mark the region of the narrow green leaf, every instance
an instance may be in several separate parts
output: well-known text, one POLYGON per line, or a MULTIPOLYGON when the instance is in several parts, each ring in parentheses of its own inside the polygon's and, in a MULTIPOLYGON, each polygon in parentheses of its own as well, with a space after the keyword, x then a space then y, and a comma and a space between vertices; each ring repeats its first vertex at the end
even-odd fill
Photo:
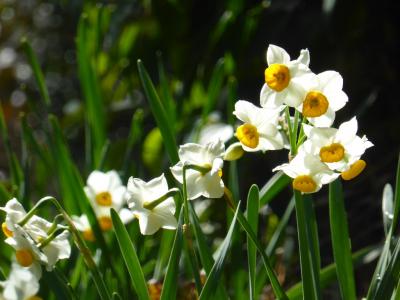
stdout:
POLYGON ((85 111, 90 137, 90 144, 91 148, 90 151, 93 156, 93 163, 92 168, 94 169, 99 166, 102 151, 106 138, 106 131, 104 104, 102 98, 102 94, 94 66, 93 57, 95 56, 91 52, 88 45, 89 35, 89 29, 88 18, 86 14, 82 14, 78 24, 77 41, 77 56, 79 76, 80 82, 84 97, 85 103, 85 111))
POLYGON ((32 49, 31 45, 30 44, 26 38, 22 38, 21 43, 30 64, 36 81, 38 85, 40 94, 44 103, 46 107, 49 107, 51 103, 48 90, 45 81, 44 76, 39 64, 37 57, 32 49))
MULTIPOLYGON (((295 201, 294 197, 292 197, 283 215, 267 246, 265 251, 267 256, 270 257, 274 255, 275 251, 278 246, 284 235, 285 230, 292 214, 294 210, 295 205, 295 201)), ((256 285, 256 293, 260 293, 264 286, 267 279, 267 274, 264 268, 258 268, 259 270, 256 277, 257 282, 256 285)))
POLYGON ((385 235, 387 236, 390 230, 391 225, 393 220, 394 207, 393 206, 393 190, 390 184, 388 182, 384 187, 382 198, 382 212, 384 227, 385 235))
POLYGON ((331 235, 334 259, 336 264, 337 277, 338 279, 342 297, 342 299, 356 299, 356 293, 353 268, 351 256, 351 247, 346 214, 344 205, 344 201, 341 182, 338 179, 329 184, 329 211, 331 231, 331 235))
POLYGON ((270 178, 269 180, 263 187, 260 191, 260 205, 262 206, 267 204, 281 191, 288 185, 291 181, 290 177, 289 177, 281 171, 279 171, 270 178))
POLYGON ((240 202, 237 208, 233 219, 227 234, 221 246, 221 249, 209 274, 204 285, 199 298, 200 300, 205 299, 210 299, 214 293, 226 259, 228 250, 229 249, 237 218, 239 210, 240 202))
MULTIPOLYGON (((200 226, 198 218, 194 210, 192 203, 190 203, 190 218, 195 238, 195 240, 198 250, 200 258, 201 263, 207 275, 209 274, 214 264, 214 260, 211 251, 207 245, 205 236, 200 226)), ((228 299, 227 293, 221 281, 219 281, 218 287, 215 295, 217 299, 228 299)))
POLYGON ((160 300, 176 299, 177 293, 177 284, 179 269, 179 260, 181 256, 183 243, 183 233, 182 229, 183 217, 183 206, 179 215, 178 229, 177 227, 174 241, 171 252, 170 258, 169 260, 165 278, 163 284, 160 300))
POLYGON ((319 272, 320 267, 319 246, 316 242, 315 223, 315 216, 312 207, 311 197, 307 196, 302 196, 299 191, 294 191, 295 196, 298 237, 300 254, 301 273, 303 289, 303 294, 305 299, 321 299, 320 291, 319 272))
POLYGON ((392 226, 392 233, 394 230, 394 228, 397 228, 399 220, 400 206, 400 156, 399 154, 398 161, 396 176, 395 190, 394 205, 394 210, 392 226))
POLYGON ((170 91, 169 85, 167 77, 162 59, 162 55, 160 51, 157 55, 158 70, 159 74, 161 99, 164 107, 169 117, 169 119, 171 123, 171 128, 175 129, 176 113, 176 105, 174 100, 170 91))
POLYGON ((168 155, 171 162, 173 164, 177 163, 179 160, 178 152, 173 128, 171 127, 171 123, 169 118, 160 100, 152 82, 141 60, 138 60, 137 64, 142 84, 151 109, 158 126, 161 132, 168 155))
POLYGON ((111 215, 114 231, 117 238, 118 244, 131 278, 133 285, 138 296, 140 300, 146 299, 150 300, 148 292, 147 284, 143 274, 141 266, 137 255, 136 250, 129 236, 127 231, 118 214, 114 209, 111 209, 111 215))
POLYGON ((220 95, 225 76, 224 60, 220 59, 215 66, 208 87, 207 93, 208 97, 207 101, 203 107, 202 116, 203 124, 207 119, 208 115, 216 108, 218 97, 220 95))
MULTIPOLYGON (((352 260, 353 264, 357 267, 372 262, 371 254, 378 253, 380 247, 366 247, 352 254, 352 260), (369 258, 368 260, 365 258, 369 258)), ((334 262, 322 269, 320 273, 321 287, 323 289, 327 288, 332 282, 334 282, 337 277, 336 270, 336 266, 334 262)), ((301 300, 307 298, 303 298, 302 282, 299 282, 290 288, 287 292, 287 294, 290 300, 301 300)), ((373 258, 376 258, 375 254, 373 258)))
POLYGON ((381 280, 376 291, 375 295, 371 298, 366 299, 390 299, 395 291, 400 279, 400 239, 397 239, 397 242, 392 254, 388 262, 388 265, 385 271, 381 276, 381 280))
MULTIPOLYGON (((259 201, 259 191, 257 185, 252 185, 249 190, 247 200, 247 219, 250 226, 255 234, 257 236, 258 228, 258 223, 259 201)), ((249 299, 257 299, 257 294, 255 293, 256 289, 255 287, 256 281, 256 268, 257 250, 249 237, 247 237, 247 243, 248 263, 249 271, 248 275, 249 279, 249 290, 250 294, 249 299)))
POLYGON ((243 214, 239 210, 238 216, 238 220, 243 229, 250 238, 255 245, 258 251, 261 256, 273 290, 278 300, 279 299, 287 299, 287 297, 279 282, 275 272, 272 267, 268 257, 265 252, 263 247, 257 238, 250 225, 247 221, 243 214))

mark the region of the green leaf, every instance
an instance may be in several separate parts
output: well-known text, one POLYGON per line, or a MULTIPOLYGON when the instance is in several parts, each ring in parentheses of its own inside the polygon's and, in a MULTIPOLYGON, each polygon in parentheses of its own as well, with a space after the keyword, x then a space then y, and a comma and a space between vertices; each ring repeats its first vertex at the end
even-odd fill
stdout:
POLYGON ((272 267, 268 257, 264 251, 264 248, 258 240, 250 225, 247 221, 243 214, 239 210, 238 215, 238 220, 243 229, 250 238, 256 247, 263 260, 264 265, 270 281, 273 290, 278 300, 279 299, 287 299, 287 297, 279 282, 277 277, 272 267))
POLYGON ((21 43, 30 64, 36 81, 38 85, 40 94, 44 103, 46 107, 49 107, 51 103, 48 90, 45 81, 43 73, 38 62, 37 56, 35 54, 30 44, 26 38, 22 38, 21 43))
MULTIPOLYGON (((214 264, 214 260, 211 251, 207 245, 206 241, 206 237, 204 235, 200 226, 198 218, 194 210, 193 206, 191 201, 189 208, 190 208, 190 219, 193 226, 192 228, 194 233, 195 239, 199 254, 201 263, 207 275, 209 274, 214 264)), ((221 281, 220 280, 216 293, 216 299, 228 299, 227 293, 221 281)))
POLYGON ((291 182, 291 178, 289 177, 281 171, 279 171, 270 178, 269 180, 263 187, 260 191, 260 205, 262 206, 267 204, 281 191, 291 182))
MULTIPOLYGON (((376 255, 379 251, 381 247, 366 247, 352 254, 352 261, 355 267, 360 266, 368 263, 375 259, 376 255)), ((328 287, 332 282, 334 282, 337 277, 336 270, 336 266, 334 262, 321 270, 320 274, 321 288, 324 289, 328 287)), ((287 292, 287 294, 290 300, 301 300, 307 298, 303 298, 302 283, 301 281, 290 288, 287 292)))
POLYGON ((77 43, 77 57, 80 83, 84 95, 86 119, 88 126, 87 138, 91 141, 87 143, 90 148, 88 151, 92 155, 93 161, 91 165, 92 169, 96 169, 99 165, 104 144, 106 140, 106 131, 104 104, 102 98, 102 94, 94 66, 93 58, 94 54, 90 51, 88 42, 89 38, 89 29, 88 18, 86 14, 82 14, 78 24, 77 43))
POLYGON ((178 225, 175 236, 167 269, 165 278, 163 284, 160 300, 176 299, 177 291, 177 285, 179 269, 179 261, 181 256, 183 243, 183 233, 182 229, 183 217, 183 206, 179 215, 179 220, 178 225))
POLYGON ((207 101, 203 107, 202 117, 203 125, 206 121, 208 116, 216 107, 217 102, 219 94, 221 93, 221 89, 224 81, 225 75, 224 60, 220 59, 215 66, 213 71, 208 88, 207 94, 208 96, 207 101))
POLYGON ((345 210, 343 194, 340 179, 338 179, 329 184, 329 211, 331 231, 331 235, 334 259, 336 264, 336 270, 342 297, 342 299, 356 299, 356 292, 354 278, 354 274, 351 256, 351 247, 346 214, 345 210))
POLYGON ((395 191, 394 204, 394 209, 392 227, 392 232, 394 232, 394 228, 397 228, 399 219, 400 207, 400 155, 399 155, 397 168, 396 177, 395 191))
MULTIPOLYGON (((259 191, 257 185, 252 185, 249 190, 247 200, 247 219, 255 235, 257 235, 258 229, 258 223, 259 201, 259 191)), ((249 290, 250 294, 249 299, 257 299, 257 294, 255 293, 256 289, 255 287, 256 281, 256 266, 257 250, 249 237, 247 237, 247 245, 248 261, 249 271, 248 275, 249 279, 249 290)))
POLYGON ((114 209, 111 209, 111 215, 114 231, 117 238, 118 244, 130 276, 134 287, 137 294, 140 300, 146 299, 150 300, 148 292, 147 284, 143 274, 141 266, 137 255, 136 250, 129 236, 127 231, 118 214, 114 209))
POLYGON ((138 66, 139 74, 145 93, 150 105, 153 115, 160 130, 164 141, 165 147, 169 156, 170 162, 173 164, 177 163, 179 160, 178 152, 173 128, 171 126, 171 121, 166 112, 160 100, 152 82, 141 60, 138 60, 137 64, 138 66))
POLYGON ((206 299, 210 299, 214 292, 218 284, 218 281, 220 277, 226 258, 228 250, 229 249, 236 222, 239 210, 240 202, 237 208, 233 219, 227 234, 221 246, 221 249, 209 274, 207 277, 206 281, 200 295, 199 299, 202 300, 206 299))
POLYGON ((159 74, 160 86, 161 99, 164 107, 169 117, 169 119, 171 123, 171 128, 173 129, 175 128, 176 116, 176 105, 174 100, 170 91, 169 85, 163 62, 162 61, 162 55, 160 51, 157 55, 158 70, 159 74))
POLYGON ((385 235, 387 236, 389 232, 393 219, 394 208, 393 205, 393 190, 390 184, 388 182, 384 187, 382 198, 382 211, 384 227, 385 235))
POLYGON ((303 289, 303 294, 305 299, 321 299, 319 274, 320 270, 320 264, 319 247, 317 239, 316 225, 315 216, 312 205, 312 198, 309 196, 304 196, 300 194, 300 192, 295 190, 296 213, 298 236, 300 255, 301 273, 303 289))

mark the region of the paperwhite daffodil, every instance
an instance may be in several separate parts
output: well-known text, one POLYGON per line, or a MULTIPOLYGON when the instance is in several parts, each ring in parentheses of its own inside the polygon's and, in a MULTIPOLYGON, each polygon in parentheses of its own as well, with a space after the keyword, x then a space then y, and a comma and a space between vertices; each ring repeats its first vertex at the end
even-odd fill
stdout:
POLYGON ((335 180, 339 175, 328 168, 328 166, 320 161, 318 158, 311 154, 304 152, 299 152, 290 162, 282 165, 275 168, 274 171, 281 170, 290 177, 294 179, 292 185, 294 189, 306 194, 310 193, 314 193, 320 190, 323 184, 327 184, 335 180))
POLYGON ((297 109, 308 119, 310 123, 317 127, 329 127, 333 124, 335 117, 335 112, 341 109, 345 105, 348 100, 347 95, 342 90, 343 84, 343 80, 340 74, 334 71, 326 71, 316 75, 317 80, 315 86, 308 90, 301 105, 297 109))
POLYGON ((91 203, 98 220, 100 226, 103 231, 111 230, 112 226, 112 223, 110 215, 110 209, 113 208, 119 213, 126 201, 126 187, 122 183, 120 178, 117 172, 113 170, 105 173, 100 171, 94 170, 89 176, 87 180, 87 185, 84 189, 87 196, 91 203))
POLYGON ((79 217, 74 215, 71 217, 74 225, 78 231, 82 232, 83 238, 88 241, 92 241, 91 242, 95 241, 95 237, 92 230, 88 219, 87 217, 88 216, 83 214, 79 217))
POLYGON ((186 168, 186 179, 187 195, 189 200, 203 196, 207 198, 219 198, 223 196, 224 192, 224 184, 221 178, 222 175, 223 159, 225 147, 222 141, 218 140, 218 141, 203 145, 192 143, 188 143, 180 146, 179 153, 180 161, 175 166, 171 167, 171 171, 176 180, 183 184, 183 170, 184 166, 190 166, 205 169, 202 171, 191 168, 186 168))
POLYGON ((151 235, 158 231, 160 228, 169 229, 177 229, 177 222, 175 216, 175 203, 171 195, 177 191, 177 189, 168 189, 168 185, 164 173, 162 175, 147 182, 137 178, 130 177, 128 183, 128 205, 134 215, 138 218, 140 230, 143 235, 151 235))
POLYGON ((301 50, 299 57, 295 60, 291 60, 289 55, 283 48, 273 45, 269 45, 267 52, 267 59, 268 67, 265 71, 265 83, 262 88, 260 96, 260 102, 262 107, 275 108, 285 104, 292 107, 298 107, 304 99, 305 92, 312 86, 314 86, 315 76, 308 67, 310 59, 308 50, 306 49, 301 50))
POLYGON ((349 121, 341 124, 338 129, 332 128, 318 128, 307 125, 303 125, 304 132, 308 139, 301 147, 305 151, 319 157, 322 162, 326 163, 331 170, 335 170, 341 172, 351 171, 352 174, 344 173, 344 179, 350 179, 356 177, 363 170, 366 165, 364 161, 360 160, 366 149, 374 145, 364 136, 360 137, 356 135, 358 127, 356 117, 354 117, 349 121))
POLYGON ((278 124, 280 113, 283 107, 279 107, 274 109, 262 108, 258 107, 247 101, 239 100, 235 105, 235 110, 233 113, 240 120, 244 122, 244 124, 238 127, 235 134, 242 145, 244 150, 250 152, 283 149, 285 143, 283 134, 278 129, 278 124))
POLYGON ((39 290, 39 278, 36 277, 34 273, 25 268, 20 266, 19 264, 13 263, 11 270, 8 277, 6 281, 0 282, 0 286, 3 286, 3 291, 0 295, 0 299, 9 300, 28 300, 32 299, 38 300, 42 298, 35 296, 39 290))

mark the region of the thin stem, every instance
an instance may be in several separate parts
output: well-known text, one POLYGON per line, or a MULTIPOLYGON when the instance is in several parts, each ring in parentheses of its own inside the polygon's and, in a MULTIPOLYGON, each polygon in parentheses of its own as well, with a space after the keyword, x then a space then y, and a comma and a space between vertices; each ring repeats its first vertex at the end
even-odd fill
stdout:
POLYGON ((176 188, 172 188, 174 189, 169 190, 166 194, 155 200, 149 203, 146 203, 142 206, 146 209, 151 210, 155 208, 157 206, 163 202, 167 199, 174 196, 179 190, 176 188))
POLYGON ((64 231, 67 229, 63 228, 59 227, 60 228, 57 228, 50 233, 46 239, 45 239, 37 245, 39 249, 43 249, 45 247, 55 239, 59 233, 64 231))
POLYGON ((45 197, 41 199, 40 199, 33 207, 18 224, 19 225, 22 227, 29 221, 41 205, 47 202, 48 201, 52 201, 49 199, 53 197, 45 197))
POLYGON ((287 106, 285 109, 285 114, 286 120, 288 127, 289 134, 290 150, 290 156, 294 156, 295 154, 296 149, 295 140, 293 133, 292 124, 291 124, 289 107, 287 106))
MULTIPOLYGON (((57 228, 58 226, 59 220, 63 220, 64 218, 63 214, 60 214, 56 215, 51 226, 47 232, 48 235, 52 234, 57 228)), ((65 229, 69 229, 66 227, 62 228, 65 229)))

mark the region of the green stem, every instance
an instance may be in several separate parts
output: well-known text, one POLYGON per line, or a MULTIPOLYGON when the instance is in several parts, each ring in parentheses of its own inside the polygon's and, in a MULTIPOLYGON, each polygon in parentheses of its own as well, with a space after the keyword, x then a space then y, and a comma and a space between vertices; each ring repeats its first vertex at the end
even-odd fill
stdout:
POLYGON ((183 168, 183 184, 182 191, 184 210, 184 222, 186 226, 184 232, 186 239, 185 238, 186 244, 185 242, 186 247, 185 248, 187 251, 195 282, 196 288, 199 294, 202 288, 201 280, 199 272, 199 266, 198 268, 197 258, 194 251, 192 238, 190 226, 189 211, 189 206, 187 193, 186 172, 187 168, 198 170, 204 170, 205 168, 200 167, 193 165, 184 165, 183 168))
POLYGON ((59 233, 64 231, 67 229, 63 228, 59 227, 60 228, 57 228, 50 233, 46 239, 45 239, 37 245, 39 249, 43 249, 45 247, 55 239, 59 233))
MULTIPOLYGON (((52 234, 57 228, 58 227, 58 223, 65 218, 64 217, 62 214, 57 214, 59 215, 56 215, 51 226, 47 232, 48 235, 52 234)), ((67 228, 62 228, 65 229, 69 229, 67 228)))
POLYGON ((151 210, 153 209, 160 204, 169 198, 174 196, 179 190, 176 188, 172 188, 174 189, 169 190, 166 194, 155 200, 149 203, 146 203, 142 206, 146 209, 151 210))
POLYGON ((295 139, 291 122, 290 117, 290 113, 288 105, 285 109, 285 116, 288 128, 289 135, 290 149, 290 156, 293 157, 294 157, 296 153, 295 154, 296 150, 295 139))

